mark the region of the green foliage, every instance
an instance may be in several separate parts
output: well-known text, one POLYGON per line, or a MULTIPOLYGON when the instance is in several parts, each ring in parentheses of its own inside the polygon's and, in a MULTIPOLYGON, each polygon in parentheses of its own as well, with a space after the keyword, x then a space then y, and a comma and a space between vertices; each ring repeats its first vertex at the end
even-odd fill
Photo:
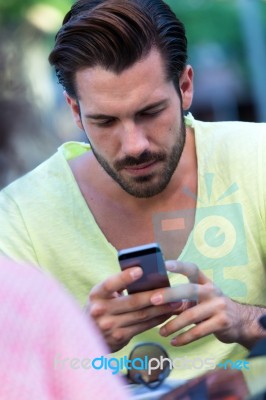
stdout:
POLYGON ((234 45, 239 41, 240 31, 240 25, 237 10, 237 1, 233 0, 189 0, 185 1, 177 0, 166 0, 176 14, 184 23, 186 27, 188 39, 190 44, 208 41, 212 40, 218 42, 230 43, 234 45))
MULTIPOLYGON (((211 40, 219 42, 230 43, 234 46, 239 43, 241 32, 239 13, 240 2, 236 0, 165 0, 170 6, 176 14, 184 23, 187 29, 187 33, 189 40, 192 44, 202 41, 211 40)), ((257 2, 261 12, 262 24, 266 27, 266 0, 251 0, 257 2)))
POLYGON ((25 15, 29 8, 37 4, 47 4, 54 7, 60 11, 64 14, 68 11, 71 6, 73 2, 72 0, 22 0, 24 1, 18 0, 0 0, 0 16, 2 20, 1 23, 12 21, 13 23, 17 20, 23 19, 25 15))

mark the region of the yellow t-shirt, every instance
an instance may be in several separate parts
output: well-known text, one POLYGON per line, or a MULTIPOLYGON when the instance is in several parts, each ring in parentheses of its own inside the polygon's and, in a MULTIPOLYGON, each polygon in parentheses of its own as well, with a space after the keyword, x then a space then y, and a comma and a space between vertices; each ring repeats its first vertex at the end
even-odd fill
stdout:
MULTIPOLYGON (((190 114, 186 119, 186 124, 194 127, 198 162, 198 183, 197 204, 195 225, 183 250, 180 259, 194 262, 229 296, 241 302, 266 306, 266 269, 264 263, 266 252, 265 210, 266 170, 264 166, 264 156, 266 152, 266 124, 259 124, 235 122, 206 123, 194 120, 190 114)), ((25 260, 39 266, 48 271, 63 283, 83 306, 86 302, 89 292, 92 287, 120 270, 117 258, 117 251, 107 240, 97 225, 81 193, 68 164, 68 160, 90 150, 89 144, 70 142, 60 147, 57 153, 34 170, 5 188, 0 195, 0 253, 16 260, 25 260)), ((128 346, 116 353, 116 357, 128 355, 134 344, 141 341, 158 341, 165 347, 171 359, 178 359, 172 375, 184 380, 207 371, 211 360, 217 364, 228 359, 235 360, 244 358, 247 352, 242 346, 235 344, 222 344, 212 334, 188 345, 176 348, 169 345, 171 338, 162 338, 158 333, 157 327, 133 338, 128 346)), ((160 242, 163 249, 169 242, 174 244, 192 210, 181 210, 154 216, 155 239, 160 242), (182 222, 177 230, 165 229, 163 221, 172 219, 182 222)), ((179 275, 170 274, 171 286, 184 281, 179 275)), ((197 194, 187 193, 193 197, 197 194)))

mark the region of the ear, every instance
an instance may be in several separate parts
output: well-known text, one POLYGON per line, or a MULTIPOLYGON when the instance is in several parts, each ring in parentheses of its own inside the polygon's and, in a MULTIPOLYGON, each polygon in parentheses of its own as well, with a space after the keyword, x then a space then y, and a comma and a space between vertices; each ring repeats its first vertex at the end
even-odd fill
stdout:
POLYGON ((68 95, 68 94, 65 90, 64 92, 64 96, 71 110, 75 121, 77 125, 80 129, 84 131, 80 113, 80 109, 77 100, 68 95))
POLYGON ((179 83, 182 99, 182 106, 183 110, 186 110, 190 108, 192 102, 193 96, 193 75, 194 75, 192 67, 188 64, 185 69, 180 78, 179 83))

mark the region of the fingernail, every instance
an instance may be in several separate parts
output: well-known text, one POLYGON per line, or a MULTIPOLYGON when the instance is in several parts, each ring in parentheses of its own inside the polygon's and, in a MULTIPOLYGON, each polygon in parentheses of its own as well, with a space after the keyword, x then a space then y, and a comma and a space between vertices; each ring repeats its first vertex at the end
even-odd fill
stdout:
POLYGON ((151 301, 154 305, 158 305, 162 303, 163 303, 163 296, 160 294, 156 294, 151 297, 151 301))
POLYGON ((166 336, 167 334, 166 330, 163 326, 160 330, 160 335, 162 336, 166 336))
POLYGON ((142 275, 142 269, 139 267, 137 267, 133 269, 130 272, 130 274, 133 279, 137 279, 141 277, 142 275))
POLYGON ((175 346, 176 344, 177 346, 177 340, 176 339, 172 339, 170 343, 170 344, 175 346))
POLYGON ((168 263, 167 266, 167 270, 171 272, 174 272, 176 269, 175 264, 168 263))

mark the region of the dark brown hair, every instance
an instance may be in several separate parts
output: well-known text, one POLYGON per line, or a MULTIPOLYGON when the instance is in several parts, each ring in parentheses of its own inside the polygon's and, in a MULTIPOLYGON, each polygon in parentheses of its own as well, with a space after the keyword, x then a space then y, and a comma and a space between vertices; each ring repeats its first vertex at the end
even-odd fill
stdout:
POLYGON ((59 81, 71 97, 77 98, 75 83, 75 75, 78 70, 99 65, 118 74, 146 56, 154 46, 162 56, 165 63, 166 78, 173 81, 178 89, 179 87, 178 80, 185 67, 187 56, 187 43, 184 26, 176 17, 168 5, 161 0, 79 0, 72 7, 65 17, 61 28, 56 36, 55 46, 49 57, 50 64, 54 66, 59 81))

